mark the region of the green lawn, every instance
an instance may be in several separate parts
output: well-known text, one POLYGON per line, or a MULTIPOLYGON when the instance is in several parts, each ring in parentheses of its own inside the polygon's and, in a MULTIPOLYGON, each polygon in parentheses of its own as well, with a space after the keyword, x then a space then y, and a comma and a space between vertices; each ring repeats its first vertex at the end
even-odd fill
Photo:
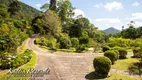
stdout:
POLYGON ((26 49, 26 41, 24 41, 21 46, 20 45, 17 49, 17 53, 20 54, 24 53, 26 49))
MULTIPOLYGON (((34 68, 37 60, 37 58, 36 54, 32 52, 32 56, 33 55, 30 61, 26 64, 25 64, 15 70, 19 69, 21 69, 28 70, 30 68, 34 68)), ((5 77, 9 77, 8 78, 10 77, 10 80, 12 80, 19 79, 17 80, 21 79, 25 79, 28 80, 29 77, 23 77, 25 78, 19 77, 14 77, 14 76, 10 74, 9 76, 8 71, 9 70, 6 70, 0 73, 0 80, 4 80, 5 77), (3 72, 4 72, 4 73, 3 74, 3 72)))
POLYGON ((121 59, 116 61, 114 65, 112 65, 112 68, 122 70, 127 70, 130 64, 137 62, 138 62, 138 59, 134 58, 130 58, 130 57, 127 59, 121 59))
POLYGON ((130 76, 123 75, 121 74, 117 74, 116 73, 112 74, 110 77, 103 79, 106 80, 142 80, 142 78, 138 78, 130 76))

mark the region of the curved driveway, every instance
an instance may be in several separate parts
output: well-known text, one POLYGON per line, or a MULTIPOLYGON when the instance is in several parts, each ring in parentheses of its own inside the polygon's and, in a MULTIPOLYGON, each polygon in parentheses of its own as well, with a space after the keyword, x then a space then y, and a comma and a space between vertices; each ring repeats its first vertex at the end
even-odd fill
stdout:
MULTIPOLYGON (((34 46, 34 42, 35 38, 29 38, 28 40, 27 38, 26 44, 27 48, 33 50, 36 54, 38 58, 35 69, 37 70, 41 70, 49 68, 50 70, 50 74, 43 76, 45 77, 40 78, 36 77, 37 78, 32 80, 35 80, 37 79, 42 80, 86 80, 85 77, 89 72, 93 70, 93 60, 95 56, 99 56, 103 54, 91 53, 83 53, 77 54, 61 53, 62 52, 55 53, 51 53, 38 47, 35 44, 34 46)), ((123 71, 112 69, 111 72, 119 73, 128 75, 128 73, 123 71)), ((130 52, 129 57, 131 54, 130 52)))
POLYGON ((35 69, 44 69, 48 68, 50 69, 50 73, 49 75, 45 75, 43 78, 43 80, 47 80, 45 79, 52 80, 86 80, 85 77, 85 75, 89 73, 93 68, 92 67, 93 65, 92 64, 93 60, 96 55, 91 53, 84 53, 76 54, 72 55, 67 53, 66 54, 62 53, 51 53, 45 50, 43 50, 40 48, 34 45, 34 38, 29 38, 28 40, 27 38, 26 44, 27 48, 33 50, 36 54, 38 58, 37 63, 35 69))

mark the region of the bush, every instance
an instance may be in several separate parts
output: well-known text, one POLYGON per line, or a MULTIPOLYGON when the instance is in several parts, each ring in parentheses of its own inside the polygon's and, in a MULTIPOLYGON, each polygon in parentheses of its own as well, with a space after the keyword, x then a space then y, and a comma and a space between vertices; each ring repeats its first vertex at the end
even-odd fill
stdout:
POLYGON ((57 46, 56 42, 58 41, 54 38, 52 38, 48 40, 47 47, 49 47, 51 51, 52 50, 56 50, 57 49, 56 45, 57 46))
POLYGON ((76 48, 76 52, 79 52, 80 53, 86 49, 86 46, 82 44, 81 46, 80 44, 78 48, 76 48))
POLYGON ((78 38, 71 38, 72 47, 77 48, 79 46, 79 42, 78 38))
POLYGON ((137 63, 131 64, 128 68, 130 74, 134 74, 141 75, 142 73, 142 63, 141 65, 138 61, 137 63))
POLYGON ((71 42, 69 38, 67 37, 62 37, 59 39, 60 47, 59 45, 60 49, 69 49, 71 46, 71 42))
POLYGON ((118 58, 118 56, 116 52, 109 50, 110 51, 106 51, 104 54, 104 56, 108 57, 111 61, 113 65, 114 63, 118 58))
POLYGON ((116 46, 111 49, 115 50, 119 50, 121 48, 118 46, 116 46))
POLYGON ((117 50, 113 50, 117 55, 117 61, 119 58, 119 51, 117 50))
POLYGON ((90 41, 89 37, 83 36, 84 37, 80 37, 79 39, 79 43, 81 46, 82 44, 87 46, 85 47, 89 47, 90 45, 90 43, 89 45, 90 41))
POLYGON ((100 57, 96 57, 93 62, 93 65, 95 69, 95 71, 98 75, 99 76, 104 78, 105 76, 106 78, 110 70, 111 66, 111 60, 108 58, 104 56, 98 56, 100 57))
POLYGON ((133 49, 133 57, 137 58, 141 57, 139 55, 140 47, 137 47, 133 49))
POLYGON ((7 57, 7 53, 3 54, 5 55, 3 59, 1 60, 0 64, 0 68, 3 69, 16 68, 24 64, 25 64, 30 61, 31 57, 32 57, 31 50, 26 50, 25 53, 15 56, 13 55, 8 55, 7 57))
POLYGON ((110 49, 110 47, 108 46, 103 46, 103 52, 104 52, 110 49))
POLYGON ((108 43, 107 45, 110 47, 114 47, 116 45, 113 43, 108 43))
POLYGON ((119 49, 119 59, 126 59, 127 54, 127 50, 123 49, 119 49))

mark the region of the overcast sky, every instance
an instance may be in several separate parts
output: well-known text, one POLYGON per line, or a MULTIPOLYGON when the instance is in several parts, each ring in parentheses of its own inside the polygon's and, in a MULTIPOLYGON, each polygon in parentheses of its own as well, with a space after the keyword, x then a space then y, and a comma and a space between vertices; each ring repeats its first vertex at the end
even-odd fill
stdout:
MULTIPOLYGON (((96 26, 100 29, 103 30, 110 27, 114 27, 120 30, 124 24, 125 28, 129 26, 125 26, 131 21, 135 21, 137 27, 140 26, 142 26, 142 0, 70 0, 72 3, 73 7, 77 8, 76 9, 75 11, 76 15, 77 15, 81 14, 86 17, 96 26)), ((48 0, 21 0, 21 1, 38 9, 45 3, 50 1, 48 0)))

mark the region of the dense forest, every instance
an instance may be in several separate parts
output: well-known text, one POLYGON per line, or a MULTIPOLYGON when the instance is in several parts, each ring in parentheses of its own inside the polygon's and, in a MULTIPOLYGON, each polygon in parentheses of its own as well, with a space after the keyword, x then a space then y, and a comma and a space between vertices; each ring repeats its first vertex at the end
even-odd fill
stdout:
MULTIPOLYGON (((125 59, 128 51, 135 52, 134 57, 138 58, 142 57, 141 54, 142 46, 141 48, 142 38, 141 40, 142 34, 142 27, 135 28, 134 24, 136 22, 132 21, 128 24, 129 28, 124 29, 124 25, 121 31, 115 34, 107 34, 100 30, 93 24, 89 21, 89 19, 80 15, 74 18, 74 14, 73 10, 75 9, 70 1, 71 0, 51 0, 49 4, 45 3, 41 8, 41 12, 17 0, 0 0, 0 65, 1 63, 0 68, 5 69, 7 69, 11 67, 15 68, 27 62, 28 62, 31 57, 29 53, 29 50, 26 50, 24 55, 20 55, 20 58, 13 58, 9 61, 9 56, 16 56, 18 55, 17 48, 28 38, 33 34, 41 34, 35 39, 35 44, 47 47, 47 49, 54 51, 58 51, 59 49, 63 49, 72 50, 72 48, 74 52, 78 52, 80 53, 89 50, 87 49, 91 47, 95 48, 93 52, 104 52, 106 57, 110 58, 112 62, 113 65, 117 59, 125 59), (27 55, 28 59, 21 57, 24 56, 27 55)), ((135 67, 135 69, 140 69, 142 66, 142 60, 137 64, 141 66, 139 67, 135 67)), ((107 74, 102 74, 98 72, 98 73, 104 77, 107 74)), ((96 63, 94 59, 94 63, 98 64, 96 63)), ((132 65, 134 66, 132 67, 136 66, 138 65, 132 65)))

